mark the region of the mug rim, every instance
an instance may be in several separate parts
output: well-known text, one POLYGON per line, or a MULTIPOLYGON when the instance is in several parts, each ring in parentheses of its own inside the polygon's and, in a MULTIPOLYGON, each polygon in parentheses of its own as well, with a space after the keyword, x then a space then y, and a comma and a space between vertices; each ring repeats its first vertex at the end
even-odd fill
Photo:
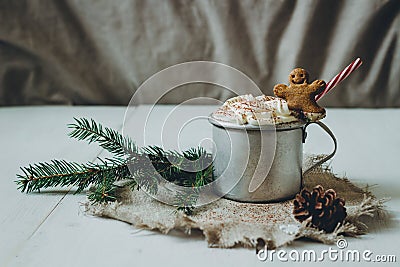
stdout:
POLYGON ((297 129, 302 128, 307 124, 307 123, 308 122, 299 120, 297 121, 284 123, 263 125, 259 126, 247 124, 242 124, 242 125, 230 122, 222 121, 217 119, 213 117, 213 113, 211 113, 208 117, 208 121, 214 126, 221 128, 228 129, 238 130, 263 131, 284 131, 297 129))

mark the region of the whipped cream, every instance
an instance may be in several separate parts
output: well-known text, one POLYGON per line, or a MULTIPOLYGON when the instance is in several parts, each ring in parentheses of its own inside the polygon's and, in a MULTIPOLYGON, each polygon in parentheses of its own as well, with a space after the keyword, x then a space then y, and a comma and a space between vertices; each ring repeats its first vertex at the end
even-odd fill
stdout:
POLYGON ((281 98, 263 95, 255 97, 250 94, 229 98, 220 108, 213 113, 213 117, 218 120, 242 125, 243 124, 247 124, 259 126, 266 125, 279 124, 298 121, 293 112, 289 110, 287 102, 281 98))

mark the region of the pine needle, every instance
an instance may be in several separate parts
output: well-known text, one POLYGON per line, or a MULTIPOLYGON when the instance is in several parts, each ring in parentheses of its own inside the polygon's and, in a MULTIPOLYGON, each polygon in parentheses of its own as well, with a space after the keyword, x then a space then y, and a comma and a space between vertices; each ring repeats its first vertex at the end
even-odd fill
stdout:
POLYGON ((115 155, 117 157, 122 157, 126 155, 132 155, 137 153, 137 148, 134 142, 130 138, 122 136, 121 134, 114 130, 110 128, 104 127, 100 124, 96 123, 93 119, 89 120, 85 118, 74 118, 75 123, 67 125, 72 130, 68 135, 73 138, 80 140, 88 141, 89 144, 95 142, 97 142, 101 147, 115 155))

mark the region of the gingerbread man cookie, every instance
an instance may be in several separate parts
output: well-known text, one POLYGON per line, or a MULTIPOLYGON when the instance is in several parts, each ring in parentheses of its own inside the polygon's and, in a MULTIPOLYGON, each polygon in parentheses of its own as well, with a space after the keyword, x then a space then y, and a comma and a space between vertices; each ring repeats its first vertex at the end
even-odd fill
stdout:
POLYGON ((300 68, 296 68, 290 73, 289 78, 289 86, 283 84, 279 84, 275 85, 274 90, 274 94, 278 97, 285 99, 287 101, 289 109, 303 112, 308 118, 310 114, 314 119, 316 114, 325 115, 325 109, 321 107, 316 103, 315 96, 322 92, 325 88, 326 85, 324 81, 320 80, 316 80, 310 84, 308 82, 309 76, 306 70, 300 68))

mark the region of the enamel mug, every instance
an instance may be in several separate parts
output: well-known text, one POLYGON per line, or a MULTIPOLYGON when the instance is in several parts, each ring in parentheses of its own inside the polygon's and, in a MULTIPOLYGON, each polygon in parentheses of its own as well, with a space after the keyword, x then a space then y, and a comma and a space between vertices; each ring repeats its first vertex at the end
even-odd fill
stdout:
POLYGON ((212 133, 215 146, 214 157, 214 172, 217 179, 221 181, 217 185, 216 189, 220 195, 232 200, 244 202, 274 202, 292 198, 299 192, 303 185, 303 178, 305 174, 334 156, 337 146, 336 138, 327 126, 320 121, 308 123, 301 122, 287 123, 275 126, 264 126, 242 125, 222 122, 215 119, 210 114, 209 121, 213 127, 212 133), (307 137, 306 128, 311 124, 317 124, 331 137, 334 143, 334 151, 329 155, 323 158, 306 170, 303 170, 303 145, 307 137))

